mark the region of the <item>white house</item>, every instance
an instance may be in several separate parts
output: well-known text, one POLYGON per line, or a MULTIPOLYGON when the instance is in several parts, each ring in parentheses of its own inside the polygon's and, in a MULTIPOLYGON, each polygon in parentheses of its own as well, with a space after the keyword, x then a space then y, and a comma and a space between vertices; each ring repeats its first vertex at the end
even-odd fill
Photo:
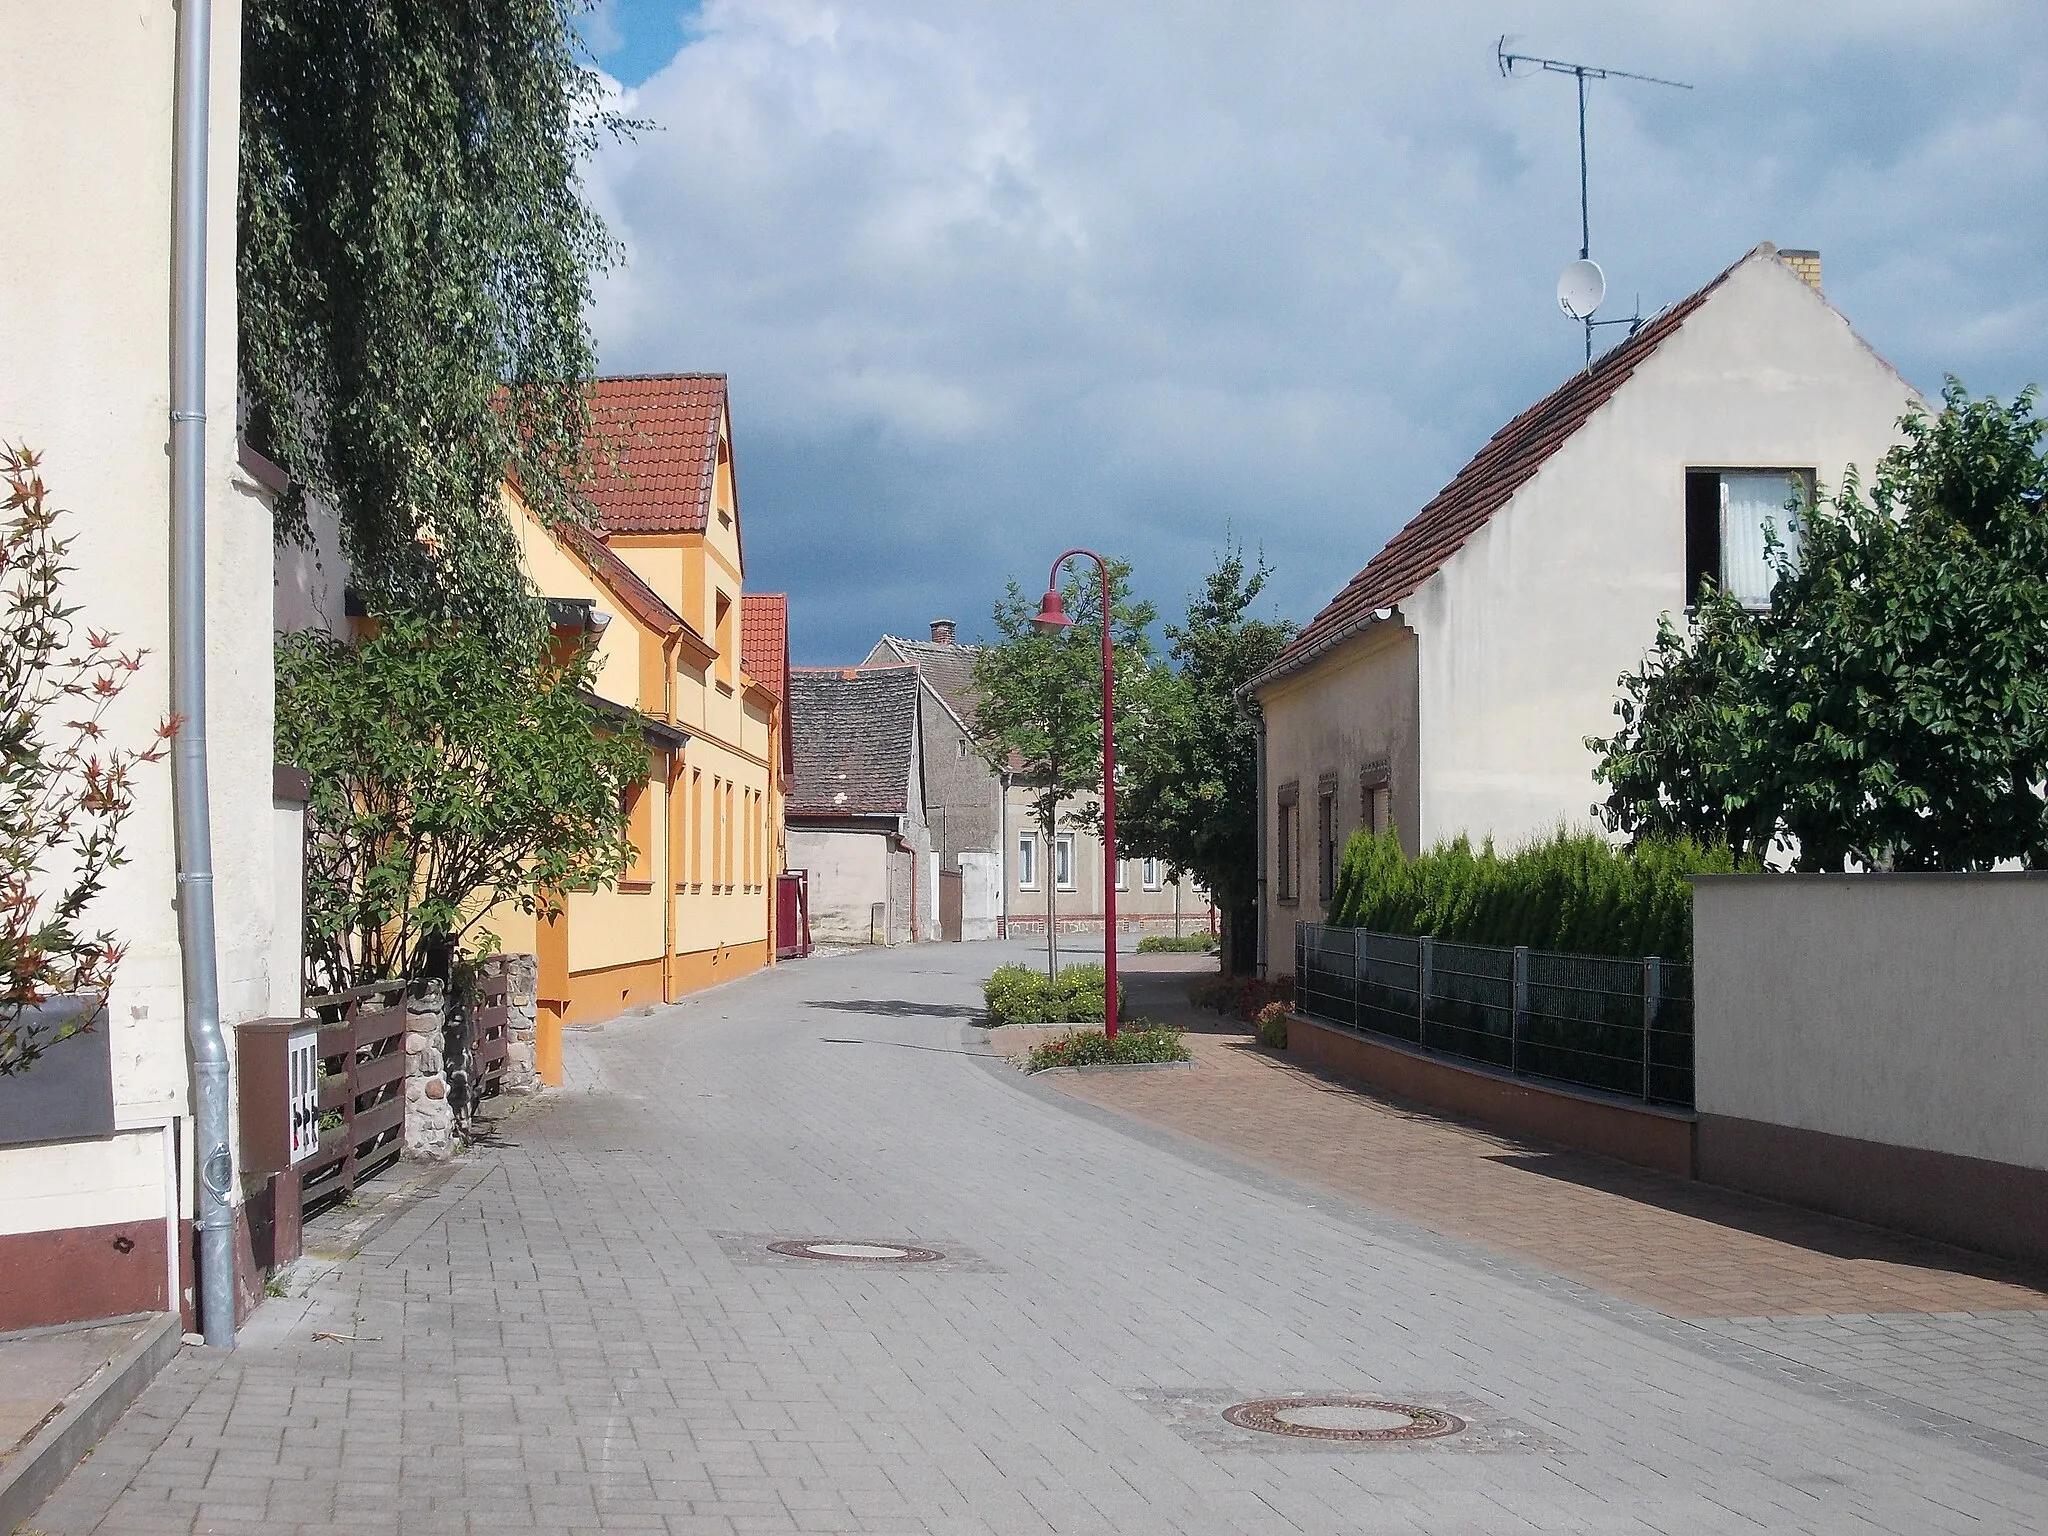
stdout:
MULTIPOLYGON (((0 438, 40 451, 53 503, 67 509, 74 572, 65 591, 83 625, 111 630, 149 655, 108 721, 116 742, 140 746, 173 710, 173 438, 191 443, 203 481, 206 719, 219 1014, 225 1025, 298 1008, 296 847, 277 830, 299 814, 272 797, 290 776, 273 774, 272 523, 266 488, 237 452, 235 281, 240 5, 214 0, 209 43, 189 55, 210 64, 210 89, 188 118, 205 123, 204 220, 204 389, 183 398, 187 416, 175 425, 173 220, 178 30, 190 7, 93 3, 10 7, 9 48, 16 67, 0 102, 0 150, 14 194, 15 230, 0 280, 0 438), (291 856, 283 881, 274 863, 281 845, 291 856)), ((40 1065, 10 1084, 29 1093, 0 1107, 0 1330, 190 1305, 198 1132, 186 1020, 187 952, 180 940, 171 763, 142 767, 123 841, 128 856, 86 918, 127 946, 104 1026, 79 1048, 102 1051, 102 1121, 92 1133, 59 1140, 30 1124, 54 1099, 40 1065)))
POLYGON ((1306 627, 1252 687, 1264 710, 1262 960, 1277 971, 1291 970, 1292 925, 1325 916, 1344 842, 1360 827, 1395 828, 1410 853, 1462 834, 1510 847, 1566 823, 1588 824, 1599 794, 1585 737, 1611 733, 1618 676, 1641 664, 1664 614, 1681 615, 1702 578, 1767 602, 1762 523, 1784 521, 1790 477, 1832 489, 1852 464, 1867 474, 1897 438, 1896 422, 1922 399, 1821 296, 1819 255, 1764 244, 1507 424, 1306 627))

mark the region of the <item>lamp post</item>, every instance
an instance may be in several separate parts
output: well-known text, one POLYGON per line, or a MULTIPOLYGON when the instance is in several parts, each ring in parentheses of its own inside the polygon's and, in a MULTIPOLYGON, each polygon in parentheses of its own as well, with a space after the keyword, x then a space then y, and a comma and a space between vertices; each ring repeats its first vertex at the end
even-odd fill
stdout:
POLYGON ((1105 1037, 1115 1039, 1118 1031, 1115 876, 1116 870, 1113 710, 1113 654, 1111 634, 1111 585, 1109 568, 1101 556, 1084 549, 1071 549, 1053 561, 1040 611, 1031 621, 1040 632, 1056 633, 1070 627, 1057 586, 1060 567, 1069 559, 1082 555, 1094 561, 1101 575, 1103 766, 1102 790, 1104 867, 1103 872, 1105 926, 1105 1037))

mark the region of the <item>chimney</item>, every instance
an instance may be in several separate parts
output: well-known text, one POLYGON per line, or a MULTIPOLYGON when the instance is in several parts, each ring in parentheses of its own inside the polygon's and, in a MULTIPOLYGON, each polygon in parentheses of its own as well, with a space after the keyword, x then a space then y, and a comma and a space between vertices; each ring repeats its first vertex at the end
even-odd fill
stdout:
POLYGON ((930 622, 931 643, 938 645, 951 645, 955 643, 955 621, 948 619, 936 619, 930 622))
POLYGON ((1781 249, 1777 254, 1804 281, 1818 294, 1822 292, 1822 274, 1820 253, 1816 250, 1781 249))

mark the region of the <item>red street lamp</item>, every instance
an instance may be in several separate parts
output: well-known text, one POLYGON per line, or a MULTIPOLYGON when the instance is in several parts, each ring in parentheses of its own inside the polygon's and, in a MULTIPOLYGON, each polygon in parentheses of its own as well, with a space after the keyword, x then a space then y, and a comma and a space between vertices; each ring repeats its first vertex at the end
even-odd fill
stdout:
POLYGON ((1105 1036, 1114 1040, 1118 1031, 1115 876, 1116 868, 1113 717, 1113 655, 1110 624, 1111 596, 1110 571, 1102 557, 1085 549, 1071 549, 1053 561, 1041 608, 1031 621, 1040 632, 1055 633, 1072 627, 1057 588, 1059 568, 1069 559, 1082 555, 1094 561, 1101 575, 1103 760, 1102 794, 1103 812, 1105 943, 1105 1036))

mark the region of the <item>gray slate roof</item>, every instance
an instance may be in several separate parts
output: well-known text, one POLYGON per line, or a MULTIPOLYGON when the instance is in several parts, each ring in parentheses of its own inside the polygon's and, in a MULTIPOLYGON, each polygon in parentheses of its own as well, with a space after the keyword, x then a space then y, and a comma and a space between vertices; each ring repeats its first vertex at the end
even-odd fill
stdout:
POLYGON ((790 669, 790 716, 793 738, 794 778, 786 806, 790 815, 899 815, 908 813, 919 684, 917 669, 903 666, 853 669, 790 669))
POLYGON ((885 635, 867 660, 874 665, 884 652, 893 653, 894 658, 919 669, 927 683, 970 731, 975 725, 978 700, 973 678, 974 663, 981 647, 969 644, 940 644, 885 635))

